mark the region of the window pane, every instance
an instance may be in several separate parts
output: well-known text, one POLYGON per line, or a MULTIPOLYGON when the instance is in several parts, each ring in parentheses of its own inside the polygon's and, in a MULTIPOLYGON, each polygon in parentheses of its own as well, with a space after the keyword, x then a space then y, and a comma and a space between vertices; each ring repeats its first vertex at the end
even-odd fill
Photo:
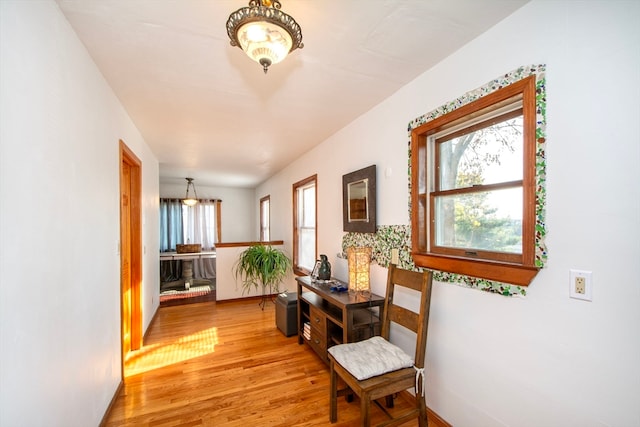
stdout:
POLYGON ((203 248, 207 250, 215 246, 217 233, 216 216, 216 206, 215 202, 202 201, 194 206, 182 206, 183 224, 183 232, 184 242, 194 244, 200 243, 203 248))
POLYGON ((295 233, 297 234, 295 261, 297 268, 309 271, 313 269, 316 257, 316 199, 315 180, 311 183, 306 183, 302 186, 296 188, 296 196, 295 200, 297 211, 297 220, 295 233))
POLYGON ((270 198, 265 199, 261 200, 261 240, 266 241, 270 240, 270 232, 269 234, 270 220, 269 216, 270 214, 270 198))
POLYGON ((523 162, 522 116, 490 125, 438 143, 439 157, 439 168, 440 190, 445 190, 470 187, 474 185, 489 184, 512 181, 521 180, 523 176, 523 162))
POLYGON ((315 229, 303 229, 305 228, 299 230, 300 242, 300 246, 298 262, 299 266, 308 270, 312 272, 315 262, 315 229))
POLYGON ((502 190, 458 195, 435 197, 435 203, 436 245, 450 248, 473 249, 520 254, 522 250, 522 187, 502 190))
POLYGON ((263 228, 267 228, 269 225, 269 202, 270 201, 266 200, 262 202, 262 215, 261 220, 262 218, 261 224, 263 228))
POLYGON ((303 204, 302 227, 315 227, 315 186, 303 188, 303 204))

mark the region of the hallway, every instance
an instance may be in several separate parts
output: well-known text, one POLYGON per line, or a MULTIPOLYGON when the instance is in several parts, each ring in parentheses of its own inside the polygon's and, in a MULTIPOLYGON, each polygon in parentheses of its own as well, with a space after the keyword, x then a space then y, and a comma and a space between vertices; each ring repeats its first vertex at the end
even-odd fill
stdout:
MULTIPOLYGON (((143 348, 131 356, 127 362, 125 383, 105 421, 105 426, 291 426, 328 426, 328 367, 305 345, 299 345, 296 336, 286 337, 275 327, 275 306, 269 303, 263 312, 254 298, 221 303, 211 302, 161 307, 147 334, 143 348)), ((333 426, 351 426, 359 424, 359 402, 348 403, 343 399, 339 399, 339 422, 333 426)), ((373 407, 373 422, 380 422, 386 418, 380 410, 373 407)), ((402 411, 405 407, 403 399, 396 399, 396 410, 402 411)), ((405 427, 418 425, 410 422, 405 427)))

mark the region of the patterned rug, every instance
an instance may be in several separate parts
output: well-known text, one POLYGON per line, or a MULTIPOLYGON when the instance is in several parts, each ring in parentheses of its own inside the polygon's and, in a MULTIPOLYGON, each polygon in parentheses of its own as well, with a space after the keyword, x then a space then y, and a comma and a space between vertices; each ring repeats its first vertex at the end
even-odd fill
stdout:
POLYGON ((208 285, 201 286, 196 286, 192 287, 188 290, 177 290, 173 289, 164 291, 160 293, 160 303, 167 301, 190 298, 204 296, 209 294, 213 291, 212 286, 208 285))

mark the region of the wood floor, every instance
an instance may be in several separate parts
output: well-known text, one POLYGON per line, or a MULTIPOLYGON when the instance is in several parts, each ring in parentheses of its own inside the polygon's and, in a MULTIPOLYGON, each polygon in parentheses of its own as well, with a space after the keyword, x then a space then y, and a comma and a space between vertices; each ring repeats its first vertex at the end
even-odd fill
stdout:
MULTIPOLYGON (((255 299, 229 302, 209 302, 161 307, 146 337, 144 347, 127 359, 124 385, 105 418, 104 426, 329 426, 329 369, 307 345, 299 345, 296 336, 286 338, 275 326, 275 305, 269 302, 263 312, 255 299)), ((359 426, 359 402, 357 398, 351 404, 340 398, 338 410, 338 422, 332 426, 359 426)), ((375 405, 372 409, 373 423, 384 421, 387 417, 375 405)), ((401 412, 408 407, 404 398, 398 397, 393 411, 401 412)), ((404 427, 418 426, 415 421, 403 424, 404 427)))

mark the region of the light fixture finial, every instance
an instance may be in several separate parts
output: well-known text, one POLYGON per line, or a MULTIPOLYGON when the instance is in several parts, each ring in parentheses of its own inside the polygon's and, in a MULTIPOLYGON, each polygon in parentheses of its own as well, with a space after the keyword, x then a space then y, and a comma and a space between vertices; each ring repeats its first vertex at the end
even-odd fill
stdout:
POLYGON ((239 47, 252 59, 262 65, 265 75, 270 66, 283 60, 289 53, 298 48, 303 48, 301 28, 291 16, 281 11, 281 4, 279 0, 250 0, 248 7, 240 8, 229 16, 226 26, 231 45, 239 47))

